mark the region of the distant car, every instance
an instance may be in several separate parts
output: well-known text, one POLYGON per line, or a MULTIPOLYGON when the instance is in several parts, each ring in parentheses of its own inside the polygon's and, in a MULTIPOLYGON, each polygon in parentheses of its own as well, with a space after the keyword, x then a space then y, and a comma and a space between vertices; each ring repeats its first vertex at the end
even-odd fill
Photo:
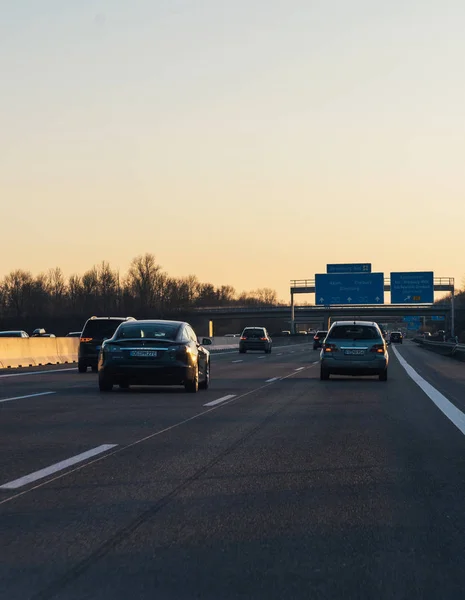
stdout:
POLYGON ((93 371, 97 372, 98 358, 100 349, 104 340, 112 338, 117 328, 123 323, 129 321, 135 321, 134 317, 94 317, 87 320, 81 333, 80 341, 78 349, 78 373, 85 373, 90 366, 93 371))
POLYGON ((391 332, 390 337, 390 342, 393 343, 398 343, 402 344, 403 342, 403 338, 402 333, 397 331, 398 332, 391 332))
POLYGON ((303 330, 301 330, 297 332, 299 333, 297 334, 302 335, 308 335, 307 331, 303 330))
POLYGON ((268 354, 272 352, 272 340, 265 327, 246 327, 242 332, 239 344, 239 353, 245 353, 249 350, 254 350, 263 351, 268 354))
POLYGON ((80 331, 78 332, 70 332, 65 336, 68 337, 81 337, 81 333, 80 331))
POLYGON ((43 328, 37 328, 33 331, 32 336, 33 337, 42 337, 46 335, 46 330, 43 328))
POLYGON ((13 331, 0 331, 0 337, 15 338, 29 338, 29 336, 25 331, 21 330, 17 330, 13 331))
POLYGON ((281 335, 284 336, 290 336, 291 334, 290 330, 283 330, 282 332, 281 330, 281 335))
POLYGON ((314 350, 318 349, 322 347, 323 340, 324 340, 328 332, 325 330, 318 330, 314 337, 313 348, 314 350))
POLYGON ((380 381, 386 381, 389 358, 385 339, 376 323, 361 321, 342 321, 333 323, 324 342, 320 358, 320 380, 328 380, 332 374, 355 376, 378 376, 380 381))
POLYGON ((199 389, 208 389, 210 380, 210 352, 202 346, 211 344, 211 339, 204 338, 201 346, 193 329, 188 323, 175 321, 151 320, 127 320, 121 323, 112 337, 104 341, 99 355, 98 370, 99 389, 103 392, 111 391, 115 383, 125 390, 131 385, 183 385, 186 391, 195 393, 199 389))

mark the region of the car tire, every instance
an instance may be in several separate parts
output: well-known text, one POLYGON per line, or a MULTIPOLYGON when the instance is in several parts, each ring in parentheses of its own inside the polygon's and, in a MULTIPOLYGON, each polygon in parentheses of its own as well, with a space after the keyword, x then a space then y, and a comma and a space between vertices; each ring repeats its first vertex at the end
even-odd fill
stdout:
POLYGON ((326 369, 321 368, 320 371, 320 380, 327 381, 325 380, 329 380, 330 376, 330 372, 326 369))
POLYGON ((379 380, 382 381, 387 381, 388 377, 388 372, 386 368, 384 371, 379 374, 379 380))
POLYGON ((199 375, 198 366, 197 368, 193 378, 185 383, 184 388, 185 386, 185 391, 189 393, 197 393, 199 389, 199 375))
POLYGON ((199 385, 199 389, 206 390, 209 388, 210 380, 210 362, 208 362, 206 368, 205 377, 204 381, 200 382, 199 385))
POLYGON ((81 373, 86 373, 87 371, 87 365, 84 363, 80 361, 78 363, 78 372, 81 373))
POLYGON ((119 388, 122 389, 129 389, 129 387, 130 387, 128 382, 127 382, 124 381, 119 383, 119 388))
POLYGON ((112 391, 113 387, 113 383, 112 380, 107 377, 103 375, 99 375, 99 390, 102 392, 108 392, 112 391))
POLYGON ((91 369, 93 373, 97 373, 98 371, 98 366, 92 366, 91 369))

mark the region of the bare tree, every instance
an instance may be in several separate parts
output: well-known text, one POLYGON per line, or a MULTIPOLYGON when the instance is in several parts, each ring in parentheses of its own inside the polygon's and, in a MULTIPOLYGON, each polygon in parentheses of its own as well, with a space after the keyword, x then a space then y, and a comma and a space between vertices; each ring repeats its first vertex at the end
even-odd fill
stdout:
POLYGON ((137 257, 132 260, 128 273, 126 283, 127 288, 136 301, 137 309, 143 313, 148 314, 150 310, 159 308, 162 295, 160 292, 166 281, 166 276, 163 274, 161 266, 157 263, 154 255, 149 253, 137 257))
POLYGON ((27 314, 29 306, 28 307, 33 283, 33 278, 30 272, 18 269, 8 274, 4 280, 4 287, 7 305, 14 316, 19 318, 23 317, 27 314))

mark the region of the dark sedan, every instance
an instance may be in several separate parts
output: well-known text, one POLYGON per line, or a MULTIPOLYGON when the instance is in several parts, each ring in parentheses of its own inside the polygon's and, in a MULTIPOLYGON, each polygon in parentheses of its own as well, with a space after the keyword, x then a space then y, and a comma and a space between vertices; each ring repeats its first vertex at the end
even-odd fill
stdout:
POLYGON ((103 344, 99 356, 98 367, 100 392, 111 391, 116 383, 125 390, 131 385, 183 385, 186 391, 195 393, 199 389, 208 389, 210 377, 210 352, 202 346, 211 344, 211 339, 205 338, 200 345, 196 335, 189 323, 174 321, 155 320, 125 321, 118 328, 111 339, 106 340, 103 344))

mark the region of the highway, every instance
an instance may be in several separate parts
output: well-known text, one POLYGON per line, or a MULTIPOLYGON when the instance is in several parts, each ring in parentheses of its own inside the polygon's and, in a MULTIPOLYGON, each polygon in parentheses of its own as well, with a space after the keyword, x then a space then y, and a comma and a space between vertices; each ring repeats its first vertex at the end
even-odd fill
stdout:
POLYGON ((389 381, 336 377, 324 382, 319 380, 318 353, 307 343, 275 347, 271 355, 225 351, 212 355, 212 383, 209 390, 189 395, 180 388, 136 388, 99 394, 96 373, 78 374, 75 367, 66 366, 0 371, 0 599, 11 600, 123 600, 142 598, 162 600, 297 599, 456 599, 464 597, 465 581, 465 436, 452 420, 465 411, 465 366, 409 343, 390 348, 389 381), (416 370, 416 382, 405 369, 416 370))

